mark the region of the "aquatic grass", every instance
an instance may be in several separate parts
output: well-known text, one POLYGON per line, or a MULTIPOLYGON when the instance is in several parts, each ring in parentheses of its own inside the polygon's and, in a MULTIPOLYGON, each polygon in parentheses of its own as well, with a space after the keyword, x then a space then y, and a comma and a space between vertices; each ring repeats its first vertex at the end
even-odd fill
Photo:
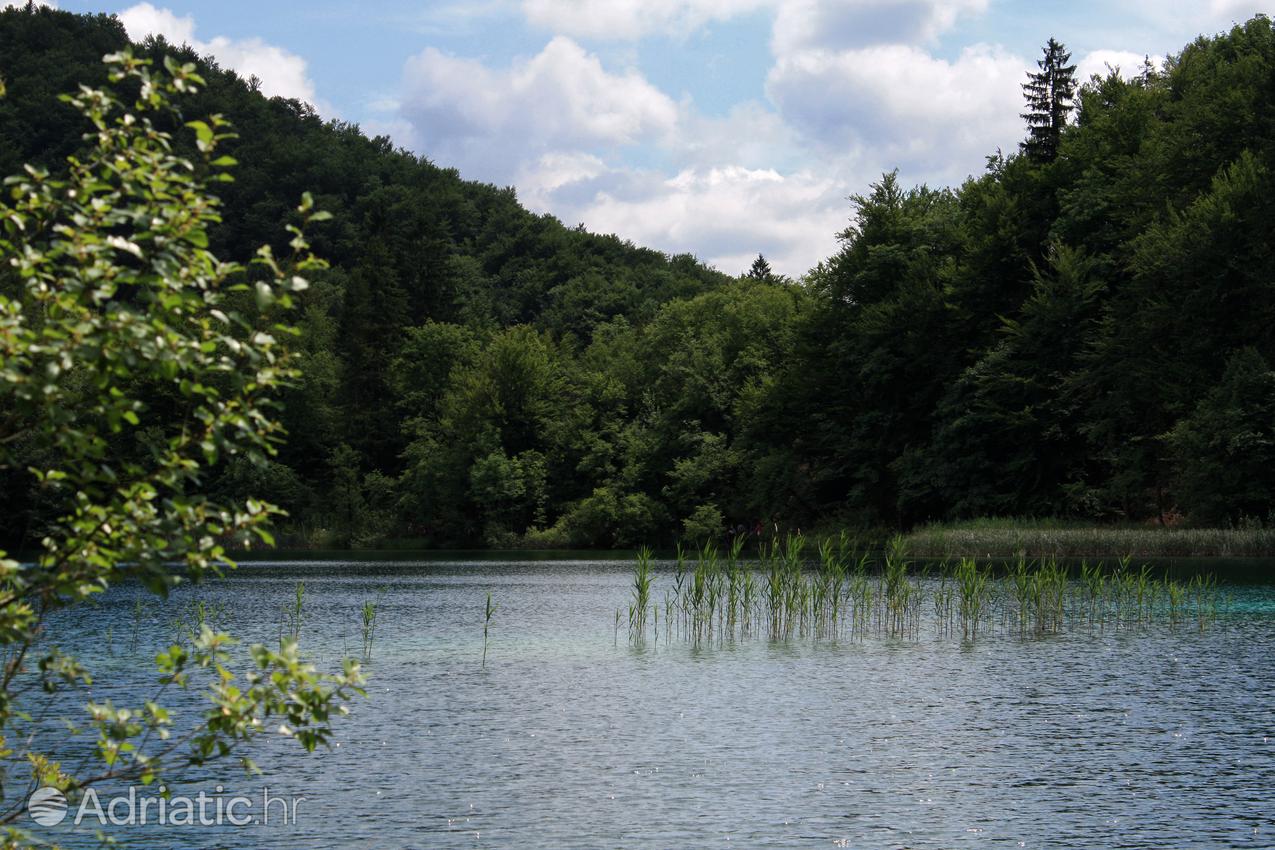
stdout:
POLYGON ((943 561, 938 570, 937 587, 933 590, 932 600, 935 617, 936 627, 940 634, 951 634, 954 611, 954 603, 956 595, 956 589, 947 563, 943 561))
POLYGON ((985 519, 959 523, 928 525, 915 530, 905 537, 909 551, 917 556, 951 558, 967 556, 976 558, 1011 557, 1022 551, 1029 557, 1081 558, 1114 557, 1127 554, 1140 558, 1180 557, 1226 557, 1269 556, 1275 554, 1275 528, 1168 528, 1156 526, 1121 527, 1081 526, 1053 521, 1027 520, 992 520, 985 519))
MULTIPOLYGON (((879 556, 853 551, 848 538, 821 538, 809 559, 800 534, 763 540, 754 559, 746 560, 737 538, 724 553, 708 543, 689 556, 681 552, 672 584, 662 586, 666 636, 670 643, 676 635, 696 645, 763 636, 770 641, 865 639, 869 636, 919 640, 923 622, 931 621, 939 636, 959 635, 970 642, 990 632, 1038 638, 1076 628, 1146 629, 1159 622, 1173 627, 1189 619, 1204 630, 1217 622, 1224 598, 1214 577, 1197 577, 1185 583, 1158 578, 1149 565, 1136 568, 1127 556, 1109 566, 1082 561, 1076 574, 1056 557, 1031 558, 1021 551, 1013 560, 997 561, 968 557, 919 567, 911 560, 906 537, 896 537, 879 556)), ((629 610, 631 642, 643 639, 649 615, 658 634, 660 605, 652 602, 657 590, 650 550, 641 551, 635 565, 629 610)), ((616 641, 620 615, 616 612, 616 641)))
POLYGON ((217 631, 217 624, 223 621, 225 616, 225 606, 221 603, 213 603, 199 597, 194 597, 179 604, 177 611, 172 621, 175 638, 180 643, 192 643, 199 637, 205 626, 217 631))
POLYGON ((973 558, 962 558, 955 571, 959 600, 958 608, 961 622, 963 640, 972 640, 976 638, 986 602, 986 596, 988 573, 973 558))
POLYGON ((289 603, 285 603, 281 609, 280 631, 279 642, 282 647, 285 642, 285 637, 293 643, 298 643, 303 624, 304 613, 305 583, 299 580, 295 585, 293 598, 289 603))
POLYGON ((1175 580, 1171 580, 1166 583, 1166 592, 1168 600, 1169 621, 1171 626, 1176 626, 1181 622, 1186 594, 1185 589, 1182 584, 1175 580))
POLYGON ((902 536, 896 536, 891 540, 885 553, 882 576, 886 609, 886 631, 892 637, 901 636, 911 630, 911 611, 913 606, 914 588, 908 578, 908 565, 906 545, 902 536))
POLYGON ((360 622, 363 652, 363 656, 366 660, 371 657, 377 622, 377 615, 379 599, 364 600, 360 610, 360 622))
POLYGON ((489 639, 489 630, 498 606, 493 603, 492 595, 489 591, 486 596, 483 630, 483 648, 481 668, 485 670, 485 663, 487 655, 489 639))
POLYGON ((637 555, 631 591, 632 597, 629 609, 629 625, 630 637, 640 639, 645 636, 647 612, 651 605, 652 569, 651 571, 652 553, 648 547, 643 547, 637 555))
POLYGON ((144 617, 145 609, 142 600, 139 598, 134 600, 132 608, 132 615, 129 647, 130 653, 136 652, 139 643, 141 623, 144 617))

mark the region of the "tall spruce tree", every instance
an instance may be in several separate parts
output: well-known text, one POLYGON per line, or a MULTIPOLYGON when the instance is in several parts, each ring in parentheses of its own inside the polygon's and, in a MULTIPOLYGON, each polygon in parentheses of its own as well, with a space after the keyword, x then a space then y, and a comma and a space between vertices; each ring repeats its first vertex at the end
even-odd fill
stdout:
POLYGON ((1029 110, 1020 116, 1028 123, 1028 137, 1021 145, 1022 151, 1034 161, 1043 163, 1052 162, 1057 156, 1061 132, 1074 106, 1073 102, 1076 92, 1075 65, 1068 65, 1071 56, 1064 46, 1051 37, 1043 49, 1043 57, 1038 61, 1039 73, 1029 73, 1027 82, 1022 87, 1029 110))
POLYGON ((769 263, 760 252, 745 276, 749 278, 764 281, 770 281, 773 277, 773 272, 769 263))

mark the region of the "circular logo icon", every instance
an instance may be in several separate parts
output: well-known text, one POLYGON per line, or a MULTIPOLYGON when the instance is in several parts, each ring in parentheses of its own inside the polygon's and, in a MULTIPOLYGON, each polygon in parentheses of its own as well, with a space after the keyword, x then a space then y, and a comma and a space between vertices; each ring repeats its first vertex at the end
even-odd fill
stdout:
POLYGON ((43 826, 55 826, 59 824, 65 819, 67 812, 67 800, 63 793, 56 788, 48 787, 41 787, 30 796, 27 806, 29 814, 36 823, 43 826))

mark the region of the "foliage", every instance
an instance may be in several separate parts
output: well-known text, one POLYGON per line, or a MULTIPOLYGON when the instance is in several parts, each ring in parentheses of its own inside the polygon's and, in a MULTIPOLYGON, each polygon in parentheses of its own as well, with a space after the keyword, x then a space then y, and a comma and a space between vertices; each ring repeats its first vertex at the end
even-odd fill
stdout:
POLYGON ((1250 347, 1237 352, 1228 363, 1220 382, 1202 399, 1190 415, 1180 420, 1168 437, 1169 449, 1176 455, 1182 508, 1203 522, 1231 525, 1248 518, 1266 519, 1275 503, 1275 371, 1257 350, 1250 347))
MULTIPOLYGON (((298 226, 289 226, 296 261, 284 265, 264 246, 248 268, 221 260, 209 249, 211 229, 222 217, 207 184, 226 180, 234 160, 220 151, 230 132, 221 116, 186 122, 196 153, 191 159, 176 152, 172 130, 184 121, 173 103, 204 86, 195 64, 166 60, 164 73, 126 51, 107 56, 111 88, 84 87, 63 99, 91 125, 84 147, 61 176, 34 166, 5 181, 0 248, 0 463, 9 479, 38 494, 42 508, 26 566, 0 556, 0 637, 5 659, 0 687, 0 717, 9 763, 28 762, 11 777, 19 783, 56 786, 73 796, 104 780, 154 782, 166 772, 233 755, 252 765, 241 745, 281 728, 310 750, 327 742, 331 721, 360 684, 357 666, 323 677, 303 660, 294 642, 236 652, 232 638, 204 623, 188 645, 175 645, 158 656, 158 688, 202 689, 209 705, 197 718, 175 715, 154 700, 135 707, 91 701, 87 726, 96 739, 97 767, 68 768, 53 753, 32 749, 42 701, 93 682, 91 670, 60 651, 46 625, 61 609, 86 603, 120 582, 135 581, 162 595, 182 581, 196 581, 229 565, 224 544, 247 545, 249 534, 270 542, 264 523, 279 510, 263 500, 220 500, 208 494, 212 475, 240 461, 260 466, 276 453, 282 434, 273 400, 295 373, 279 342, 293 330, 270 319, 308 285, 300 275, 320 270, 298 226)), ((296 213, 302 225, 323 219, 307 197, 296 213)), ((20 802, 2 816, 10 824, 22 811, 20 802)))
POLYGON ((1075 65, 1068 65, 1070 54, 1062 44, 1051 37, 1043 49, 1043 56, 1038 62, 1039 72, 1028 74, 1028 82, 1021 85, 1030 110, 1021 116, 1028 123, 1029 135, 1022 145, 1023 152, 1034 161, 1048 163, 1057 158, 1061 133, 1074 106, 1072 102, 1076 91, 1075 65))
MULTIPOLYGON (((841 525, 895 529, 981 515, 1058 515, 1106 521, 1212 522, 1271 513, 1260 442, 1263 401, 1249 381, 1232 400, 1212 399, 1236 354, 1249 348, 1275 363, 1275 226, 1274 27, 1261 15, 1225 34, 1196 40, 1158 67, 1076 81, 1065 47, 1051 40, 1026 87, 1028 138, 1019 152, 989 156, 987 170, 956 189, 907 188, 892 171, 853 198, 838 252, 796 282, 776 273, 763 255, 739 278, 523 211, 513 190, 477 184, 339 122, 322 122, 306 104, 262 96, 230 72, 185 53, 207 79, 191 106, 232 116, 244 135, 218 143, 246 163, 223 189, 223 224, 209 234, 209 249, 231 253, 276 238, 272 230, 304 186, 334 215, 307 233, 331 262, 297 298, 299 334, 287 343, 301 376, 290 378, 277 419, 291 435, 262 468, 242 454, 204 474, 203 492, 228 500, 266 486, 290 515, 278 525, 289 541, 371 546, 393 536, 440 546, 614 546, 764 529, 841 525), (1230 430, 1231 452, 1204 438, 1209 416, 1230 430)), ((0 70, 11 96, 0 104, 0 164, 69 153, 81 145, 66 116, 43 103, 48 79, 95 79, 97 55, 127 44, 119 22, 35 8, 0 12, 0 70)), ((21 470, 51 465, 51 449, 15 437, 0 493, 5 543, 18 547, 56 517, 44 487, 21 470)), ((152 57, 173 48, 150 41, 137 49, 152 57)), ((164 436, 163 417, 150 426, 149 440, 164 436)))

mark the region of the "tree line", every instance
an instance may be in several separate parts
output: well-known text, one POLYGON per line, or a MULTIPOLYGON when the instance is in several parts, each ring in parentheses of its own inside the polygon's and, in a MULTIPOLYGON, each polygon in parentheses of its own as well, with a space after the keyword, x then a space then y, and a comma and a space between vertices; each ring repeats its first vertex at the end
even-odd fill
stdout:
MULTIPOLYGON (((1064 46, 1051 39, 1025 85, 1025 139, 1019 151, 990 155, 985 171, 956 188, 905 187, 890 173, 851 200, 838 252, 795 281, 776 275, 762 257, 739 277, 524 211, 512 189, 480 184, 291 100, 264 97, 235 73, 160 40, 137 46, 138 54, 196 62, 208 85, 184 107, 189 115, 224 114, 239 135, 222 146, 240 163, 220 190, 224 214, 209 247, 221 257, 242 258, 261 242, 285 249, 277 234, 304 190, 333 217, 306 232, 315 252, 330 263, 296 299, 299 334, 289 341, 300 369, 280 413, 290 435, 264 470, 232 456, 221 460, 208 487, 221 495, 265 494, 288 510, 284 539, 312 545, 365 545, 403 537, 438 546, 619 546, 784 527, 905 528, 930 521, 992 515, 1215 524, 1268 520, 1275 505, 1275 180, 1275 28, 1262 15, 1223 34, 1198 39, 1160 65, 1078 81, 1064 46)), ((102 79, 101 56, 129 43, 116 19, 28 7, 0 12, 0 171, 14 174, 26 162, 53 165, 84 145, 75 116, 55 95, 102 79)), ((0 472, 6 546, 37 539, 50 512, 28 470, 48 461, 34 454, 0 472)), ((123 430, 119 453, 149 452, 146 434, 123 430)))

